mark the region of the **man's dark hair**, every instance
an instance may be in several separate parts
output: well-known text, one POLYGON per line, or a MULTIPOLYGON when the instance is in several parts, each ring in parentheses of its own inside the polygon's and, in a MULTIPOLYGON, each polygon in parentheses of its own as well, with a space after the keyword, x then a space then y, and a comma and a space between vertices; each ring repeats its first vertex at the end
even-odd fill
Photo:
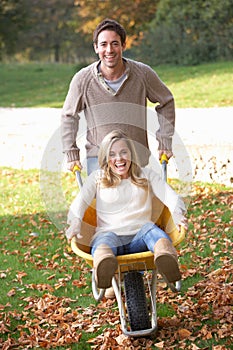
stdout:
POLYGON ((104 30, 110 30, 116 32, 120 37, 122 46, 126 41, 126 33, 125 29, 116 21, 111 19, 106 18, 108 19, 104 19, 101 23, 99 23, 95 30, 93 34, 93 41, 97 46, 98 39, 98 35, 104 30))

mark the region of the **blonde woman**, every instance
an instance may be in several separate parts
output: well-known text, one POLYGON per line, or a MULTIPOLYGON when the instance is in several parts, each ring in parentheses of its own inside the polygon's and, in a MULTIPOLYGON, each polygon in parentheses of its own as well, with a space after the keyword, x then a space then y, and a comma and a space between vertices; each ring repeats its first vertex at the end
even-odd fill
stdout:
POLYGON ((169 209, 174 221, 179 230, 181 225, 186 226, 186 221, 184 214, 186 210, 182 200, 164 180, 152 169, 139 167, 133 141, 120 130, 115 130, 105 136, 100 146, 98 158, 100 169, 89 175, 80 192, 71 205, 68 216, 68 222, 70 226, 65 233, 69 241, 75 235, 79 240, 81 222, 85 211, 92 201, 96 197, 97 226, 91 244, 91 250, 96 280, 98 288, 109 288, 114 274, 117 268, 117 260, 115 256, 151 250, 154 254, 155 262, 159 272, 165 276, 170 283, 181 279, 176 251, 168 235, 151 221, 152 211, 152 198, 155 194, 169 209))

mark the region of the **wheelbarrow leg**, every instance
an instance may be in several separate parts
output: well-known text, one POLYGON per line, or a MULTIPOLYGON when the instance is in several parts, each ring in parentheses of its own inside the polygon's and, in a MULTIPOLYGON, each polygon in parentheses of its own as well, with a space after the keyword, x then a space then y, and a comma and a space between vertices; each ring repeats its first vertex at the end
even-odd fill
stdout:
POLYGON ((122 298, 121 291, 121 274, 119 274, 118 283, 117 281, 115 277, 115 275, 112 280, 112 284, 115 294, 117 300, 120 317, 121 325, 122 330, 124 334, 127 334, 127 318, 126 314, 125 305, 122 298))
POLYGON ((105 289, 98 289, 95 279, 95 275, 93 269, 92 271, 92 292, 94 297, 96 301, 99 301, 103 299, 105 293, 105 289))
POLYGON ((152 328, 154 328, 156 333, 157 329, 157 313, 156 302, 157 284, 157 273, 158 273, 157 269, 156 269, 152 271, 152 275, 151 292, 150 291, 151 299, 151 311, 152 315, 151 316, 152 328))

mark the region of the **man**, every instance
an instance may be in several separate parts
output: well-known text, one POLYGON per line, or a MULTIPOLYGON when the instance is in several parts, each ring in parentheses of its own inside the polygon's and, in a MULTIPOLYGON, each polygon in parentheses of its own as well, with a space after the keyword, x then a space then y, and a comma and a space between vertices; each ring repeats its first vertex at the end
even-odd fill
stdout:
POLYGON ((104 136, 114 129, 120 129, 125 132, 134 140, 141 166, 147 165, 150 157, 147 134, 147 117, 146 104, 148 100, 157 105, 155 109, 157 113, 160 127, 156 134, 159 145, 159 159, 164 152, 169 159, 172 155, 172 137, 174 133, 175 115, 175 109, 173 96, 169 90, 149 66, 139 62, 123 58, 122 54, 126 47, 126 33, 123 27, 116 21, 109 19, 105 19, 95 29, 93 37, 95 53, 99 56, 99 61, 89 65, 74 75, 62 111, 62 133, 63 151, 67 154, 68 169, 72 170, 76 164, 82 170, 82 165, 80 161, 79 149, 76 143, 76 139, 79 127, 79 114, 84 111, 87 124, 86 148, 87 156, 87 169, 88 175, 98 167, 98 152, 99 146, 104 136))

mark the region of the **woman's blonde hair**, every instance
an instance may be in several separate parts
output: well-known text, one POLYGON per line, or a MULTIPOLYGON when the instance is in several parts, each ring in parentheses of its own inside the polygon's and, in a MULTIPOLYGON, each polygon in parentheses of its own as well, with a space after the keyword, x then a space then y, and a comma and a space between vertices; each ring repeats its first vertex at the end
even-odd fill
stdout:
POLYGON ((133 141, 121 130, 114 130, 105 136, 100 146, 98 157, 99 165, 101 169, 105 172, 101 178, 100 182, 103 187, 114 187, 118 185, 121 181, 121 177, 112 171, 111 167, 109 165, 109 156, 112 145, 117 141, 124 140, 131 153, 131 164, 129 170, 129 176, 134 184, 141 187, 147 188, 148 184, 147 179, 140 177, 142 173, 141 167, 139 165, 138 159, 134 145, 133 141))

